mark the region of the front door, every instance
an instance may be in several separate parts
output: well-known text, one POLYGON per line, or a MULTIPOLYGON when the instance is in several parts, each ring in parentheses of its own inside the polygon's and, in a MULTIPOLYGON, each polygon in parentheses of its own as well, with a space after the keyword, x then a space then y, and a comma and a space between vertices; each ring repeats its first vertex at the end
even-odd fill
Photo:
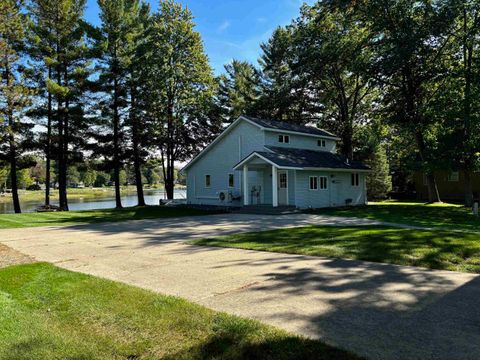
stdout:
POLYGON ((287 171, 278 171, 278 204, 281 205, 288 205, 288 178, 287 171))

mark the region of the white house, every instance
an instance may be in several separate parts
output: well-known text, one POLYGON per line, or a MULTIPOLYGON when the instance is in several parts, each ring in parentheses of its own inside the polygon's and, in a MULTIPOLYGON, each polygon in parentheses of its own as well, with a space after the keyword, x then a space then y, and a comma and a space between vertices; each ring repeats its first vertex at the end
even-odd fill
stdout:
POLYGON ((358 161, 351 161, 336 153, 336 144, 339 138, 329 132, 308 126, 242 116, 229 126, 208 146, 193 159, 183 170, 187 177, 187 202, 191 204, 233 206, 255 205, 292 206, 299 208, 315 208, 366 204, 366 194, 365 177, 370 169, 358 161))

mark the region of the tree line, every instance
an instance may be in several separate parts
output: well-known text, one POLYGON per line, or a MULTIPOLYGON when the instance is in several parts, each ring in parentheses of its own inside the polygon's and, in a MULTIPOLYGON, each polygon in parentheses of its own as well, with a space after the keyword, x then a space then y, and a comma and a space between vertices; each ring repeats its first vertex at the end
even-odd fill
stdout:
POLYGON ((1 64, 0 109, 2 121, 0 137, 0 160, 8 165, 15 213, 21 212, 19 199, 17 173, 31 166, 31 153, 41 152, 45 158, 45 206, 49 207, 53 173, 58 184, 60 210, 68 210, 68 175, 74 165, 90 161, 98 165, 96 171, 111 171, 115 190, 116 207, 121 208, 122 169, 128 164, 133 164, 139 206, 145 205, 142 184, 145 178, 142 169, 150 158, 159 158, 167 196, 172 199, 176 175, 175 162, 186 160, 217 133, 221 120, 213 100, 217 85, 199 34, 194 30, 193 15, 179 4, 169 0, 160 2, 158 11, 152 12, 147 2, 140 0, 99 0, 101 26, 95 27, 84 19, 86 0, 0 0, 0 50, 1 64))
POLYGON ((84 18, 85 0, 0 0, 0 51, 1 63, 0 108, 3 124, 0 128, 0 160, 9 165, 15 211, 20 212, 16 178, 18 171, 33 165, 28 160, 32 152, 41 152, 46 160, 45 205, 50 205, 50 174, 56 173, 61 209, 68 210, 67 173, 71 165, 98 159, 104 170, 113 171, 117 208, 121 207, 121 171, 127 163, 133 166, 139 205, 143 205, 142 168, 150 157, 159 157, 167 196, 172 199, 175 180, 174 163, 189 159, 208 144, 222 129, 241 114, 305 124, 314 124, 338 134, 341 139, 338 150, 346 157, 367 161, 374 170, 368 181, 369 193, 381 198, 391 189, 391 174, 399 181, 408 173, 420 171, 426 174, 429 202, 441 201, 435 174, 439 170, 461 170, 465 178, 465 205, 472 205, 472 174, 478 170, 480 141, 479 50, 480 0, 405 0, 319 1, 312 6, 303 5, 299 16, 286 26, 278 27, 267 41, 261 44, 261 55, 257 65, 235 59, 226 65, 224 75, 214 77, 190 11, 171 0, 162 1, 154 13, 144 0, 99 0, 101 26, 90 25, 84 18))
MULTIPOLYGON (((67 185, 70 187, 86 187, 86 188, 111 186, 114 182, 114 173, 98 160, 89 160, 87 161, 69 166, 67 172, 67 185)), ((34 155, 30 162, 35 165, 17 171, 17 186, 19 189, 32 190, 42 190, 46 187, 47 179, 46 163, 45 159, 34 155)), ((162 168, 159 159, 151 158, 141 165, 141 179, 143 185, 153 188, 161 186, 164 182, 162 168)), ((133 164, 126 164, 120 171, 119 175, 120 183, 122 187, 136 184, 136 176, 133 164)), ((0 168, 0 193, 5 192, 12 188, 10 172, 7 166, 0 168)), ((53 160, 49 175, 50 185, 53 189, 57 189, 58 183, 58 176, 55 170, 56 168, 55 163, 53 160)), ((175 172, 176 184, 185 185, 185 177, 175 168, 175 172)))
POLYGON ((369 177, 368 190, 370 195, 384 195, 391 186, 390 172, 399 183, 407 172, 420 171, 426 175, 429 202, 441 201, 434 173, 439 170, 463 172, 465 180, 465 205, 470 206, 473 200, 472 174, 479 170, 480 138, 480 76, 480 2, 476 0, 399 1, 395 0, 332 1, 324 0, 310 6, 303 6, 299 17, 286 26, 278 27, 268 41, 261 45, 262 53, 258 66, 242 61, 234 61, 228 65, 220 84, 220 100, 227 111, 225 121, 230 121, 240 114, 304 123, 314 123, 341 136, 340 151, 344 156, 366 161, 376 171, 369 177))

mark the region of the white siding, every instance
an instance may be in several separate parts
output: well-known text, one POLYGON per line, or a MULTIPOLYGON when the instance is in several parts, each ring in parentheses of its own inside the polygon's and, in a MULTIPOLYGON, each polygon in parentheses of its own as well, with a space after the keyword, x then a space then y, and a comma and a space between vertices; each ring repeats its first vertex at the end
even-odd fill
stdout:
MULTIPOLYGON (((187 201, 192 204, 242 206, 243 200, 231 203, 218 200, 218 192, 222 190, 229 190, 240 196, 243 190, 242 181, 242 171, 233 171, 233 166, 254 151, 265 151, 264 145, 278 146, 335 152, 335 140, 326 140, 326 148, 321 148, 316 144, 319 138, 299 135, 290 134, 290 140, 288 144, 278 142, 278 136, 280 132, 263 131, 257 127, 245 121, 241 121, 221 139, 187 169, 187 201), (234 174, 235 182, 233 188, 229 188, 228 179, 230 173, 234 174), (205 188, 205 177, 208 173, 211 177, 211 184, 210 188, 205 188)), ((345 206, 347 198, 352 200, 351 205, 366 204, 365 173, 359 175, 360 184, 357 188, 351 185, 351 172, 288 170, 288 199, 289 205, 294 205, 300 208, 316 208, 334 206, 345 206), (328 180, 328 190, 309 190, 309 176, 326 176, 328 180)), ((271 165, 264 168, 256 170, 251 167, 249 173, 249 188, 255 187, 261 187, 261 196, 258 200, 263 204, 272 204, 272 175, 271 165)), ((257 204, 257 199, 250 199, 252 204, 257 204)))
POLYGON ((324 139, 326 143, 326 147, 318 146, 318 140, 321 140, 321 138, 313 137, 311 136, 297 135, 290 134, 289 143, 280 143, 277 138, 282 134, 281 132, 265 131, 265 143, 266 145, 282 147, 295 148, 303 149, 316 150, 321 151, 336 152, 336 143, 334 140, 324 139))
MULTIPOLYGON (((241 193, 242 189, 242 171, 232 171, 233 166, 255 150, 264 151, 264 132, 257 127, 245 121, 240 121, 229 133, 193 164, 187 170, 187 201, 192 204, 220 205, 223 203, 218 200, 218 192, 222 190, 231 190, 235 193, 241 193), (234 173, 235 179, 234 189, 228 187, 228 173, 234 173), (205 188, 205 175, 211 175, 211 184, 210 188, 205 188)), ((257 178, 257 173, 253 171, 249 173, 249 184, 260 184, 264 181, 257 178)), ((239 205, 243 204, 239 201, 234 203, 225 203, 225 205, 239 205)))
POLYGON ((366 203, 365 190, 365 174, 359 173, 359 186, 355 187, 351 185, 351 172, 336 172, 314 171, 296 171, 296 206, 300 208, 317 208, 333 206, 345 206, 347 199, 352 199, 351 205, 362 205, 366 203), (328 190, 309 190, 309 176, 327 176, 328 180, 328 190))

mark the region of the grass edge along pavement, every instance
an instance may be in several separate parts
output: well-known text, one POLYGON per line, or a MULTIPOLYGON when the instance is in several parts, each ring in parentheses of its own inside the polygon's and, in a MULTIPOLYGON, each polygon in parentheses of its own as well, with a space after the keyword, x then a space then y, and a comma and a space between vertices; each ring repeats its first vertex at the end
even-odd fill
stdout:
POLYGON ((385 202, 373 202, 363 206, 355 206, 335 208, 327 208, 307 210, 304 213, 340 217, 370 219, 393 224, 398 224, 421 227, 480 232, 480 217, 473 215, 472 210, 456 204, 441 203, 429 204, 414 202, 383 201, 385 202))
POLYGON ((124 284, 62 269, 47 263, 34 263, 25 265, 16 265, 0 269, 0 310, 0 358, 32 358, 133 359, 204 359, 208 358, 243 359, 329 359, 348 360, 359 359, 355 355, 324 344, 319 341, 299 337, 256 321, 217 312, 176 297, 166 296, 124 284))
POLYGON ((25 228, 30 227, 53 226, 65 226, 69 225, 114 222, 133 220, 154 219, 214 214, 220 212, 215 212, 181 206, 176 207, 160 206, 147 206, 143 207, 128 207, 121 209, 107 209, 61 212, 35 213, 9 214, 0 214, 0 229, 25 228))
POLYGON ((401 228, 386 226, 369 225, 367 226, 307 226, 237 234, 190 241, 192 245, 235 248, 253 250, 305 255, 351 259, 410 266, 415 266, 433 269, 467 272, 480 274, 480 233, 401 228))

